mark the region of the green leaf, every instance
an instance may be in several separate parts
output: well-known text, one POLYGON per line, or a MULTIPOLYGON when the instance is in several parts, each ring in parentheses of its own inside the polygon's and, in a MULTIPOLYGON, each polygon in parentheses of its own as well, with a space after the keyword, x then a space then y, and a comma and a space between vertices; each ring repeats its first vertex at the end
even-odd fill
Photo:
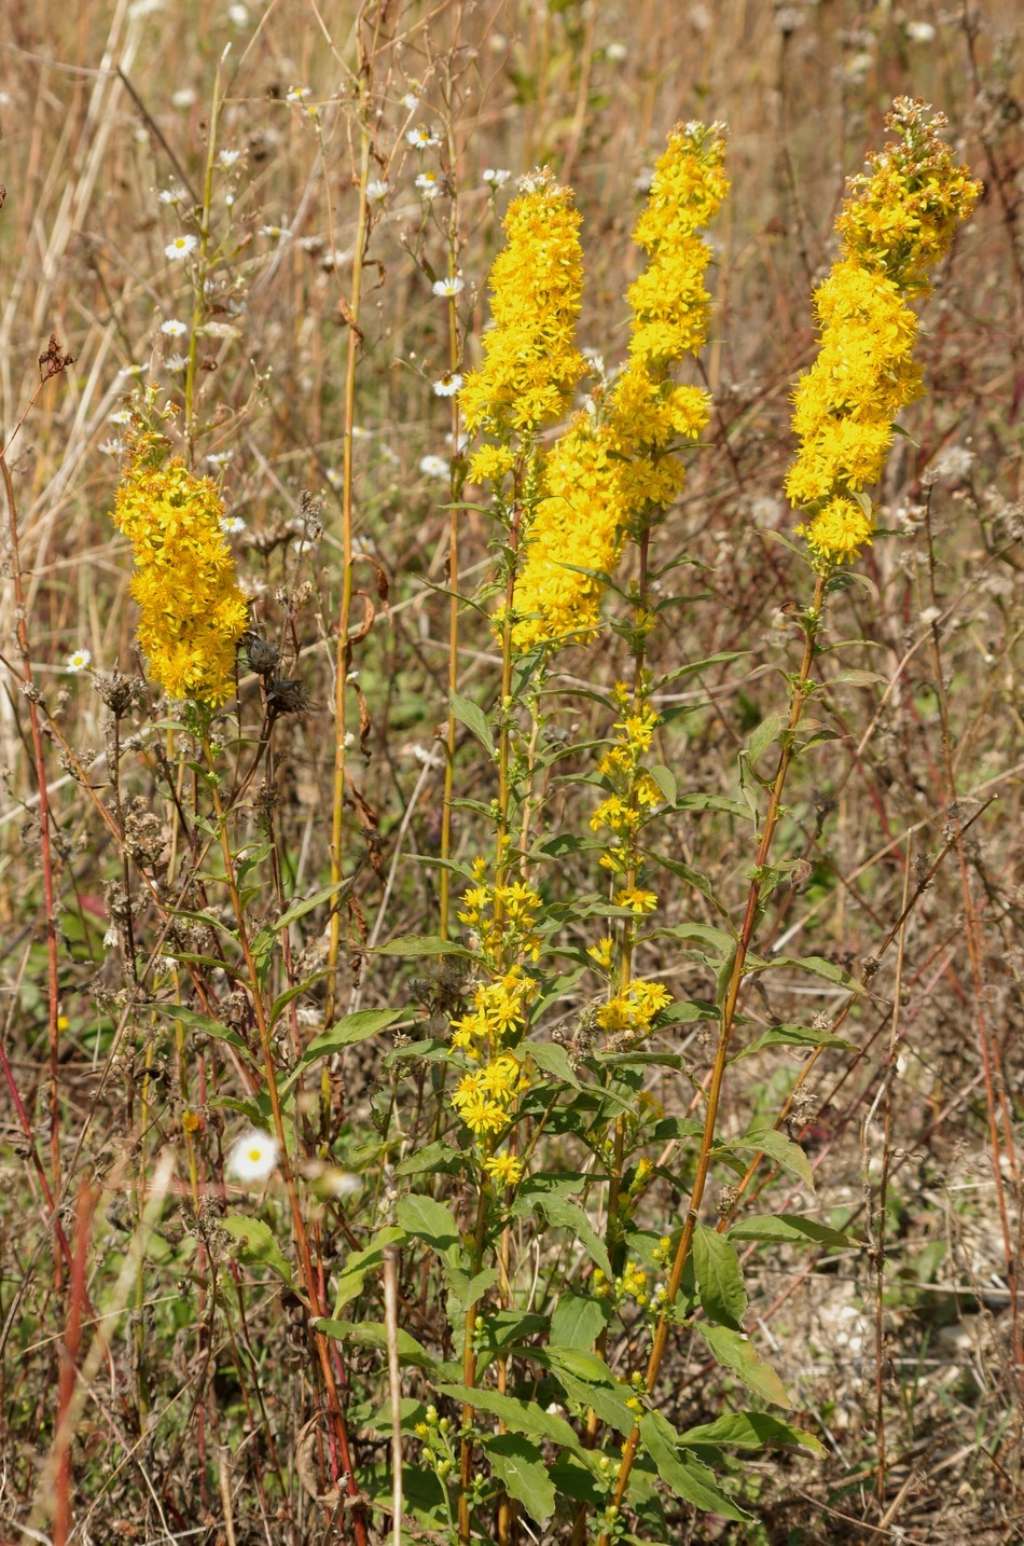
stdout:
POLYGON ((452 1213, 447 1206, 427 1195, 412 1193, 399 1200, 396 1209, 396 1221, 408 1234, 423 1239, 443 1255, 452 1245, 461 1245, 461 1236, 452 1213))
POLYGON ((407 1009, 367 1009, 355 1011, 343 1017, 309 1045, 302 1054, 301 1063, 305 1064, 371 1037, 406 1014, 407 1009))
POLYGON ((730 1228, 728 1235, 731 1240, 798 1244, 832 1248, 847 1248, 854 1244, 846 1233, 804 1216, 803 1215, 751 1215, 741 1220, 730 1228))
POLYGON ((813 955, 804 957, 779 956, 765 963, 762 969, 777 969, 781 967, 787 967, 800 969, 843 987, 854 993, 860 993, 865 990, 852 976, 834 963, 820 956, 813 955))
POLYGON ((547 1194, 538 1196, 534 1194, 518 1200, 513 1210, 518 1212, 521 1203, 539 1206, 545 1214, 551 1227, 565 1227, 575 1234, 586 1248, 591 1258, 609 1280, 614 1274, 604 1241, 598 1236, 586 1214, 580 1206, 563 1198, 547 1194))
POLYGON ((659 789, 668 805, 674 806, 678 796, 678 787, 676 777, 668 767, 659 764, 653 766, 649 769, 650 775, 659 789))
POLYGON ((270 1018, 271 1027, 275 1024, 284 1010, 292 1001, 306 993, 314 983, 326 975, 326 970, 322 969, 315 972, 300 982, 290 987, 275 998, 271 1007, 270 1018))
POLYGON ((476 738, 490 754, 494 755, 495 747, 490 725, 486 716, 480 707, 471 700, 457 693, 452 693, 450 698, 452 713, 476 738))
POLYGON ((756 1351, 753 1345, 745 1335, 727 1327, 698 1321, 695 1328, 703 1337, 717 1362, 730 1369, 754 1392, 773 1404, 789 1407, 792 1403, 776 1372, 756 1351))
POLYGON ((565 1391, 568 1398, 584 1407, 592 1407, 601 1421, 624 1436, 631 1434, 637 1417, 626 1403, 632 1392, 629 1386, 616 1382, 607 1366, 596 1354, 585 1353, 581 1350, 550 1346, 544 1350, 524 1347, 523 1355, 550 1369, 565 1391))
POLYGON ((677 1448, 678 1436, 670 1423, 660 1413, 650 1412, 643 1415, 639 1424, 641 1439, 656 1467, 661 1478, 672 1491, 701 1510, 739 1521, 747 1520, 751 1517, 721 1491, 712 1472, 701 1461, 677 1448))
POLYGON ((471 952, 465 947, 451 940, 443 939, 439 936, 418 936, 411 935, 397 937, 383 945, 375 947, 375 954, 408 958, 414 958, 441 955, 471 956, 471 952))
POLYGON ((541 1069, 572 1088, 579 1090, 584 1088, 574 1072, 565 1049, 556 1043, 534 1042, 530 1041, 525 1043, 525 1049, 541 1069))
POLYGON ((140 1007, 161 1014, 165 1014, 195 1030, 217 1039, 227 1042, 250 1058, 252 1054, 241 1037, 221 1022, 180 1005, 160 1002, 153 1002, 140 1007))
POLYGON ((275 931, 280 931, 321 905, 350 883, 346 878, 321 889, 311 896, 293 903, 272 926, 275 931))
POLYGON ((780 738, 788 723, 788 715, 780 711, 773 711, 764 717, 748 739, 746 748, 751 766, 755 767, 759 759, 768 748, 780 738))
MULTIPOLYGON (((376 1322, 362 1322, 356 1323, 342 1320, 321 1318, 313 1321, 315 1328, 336 1340, 353 1342, 357 1345, 382 1349, 387 1347, 387 1332, 384 1324, 376 1322)), ((437 1368, 437 1360, 425 1350, 419 1342, 399 1326, 397 1330, 397 1345, 400 1362, 429 1370, 437 1368)))
POLYGON ((710 946, 725 958, 735 947, 734 936, 725 930, 706 924, 693 922, 679 924, 657 931, 658 935, 687 940, 693 940, 710 946))
POLYGON ((520 1434, 507 1433, 484 1439, 482 1445, 495 1476, 500 1480, 509 1496, 521 1504, 530 1516, 542 1525, 554 1512, 556 1495, 541 1450, 520 1434))
POLYGON ((778 1045, 836 1047, 846 1050, 854 1050, 854 1044, 833 1034, 827 1029, 822 1030, 790 1024, 782 1024, 762 1033, 738 1052, 730 1061, 734 1062, 769 1047, 778 1045))
POLYGON ((558 1346, 589 1351, 593 1348, 596 1338, 605 1327, 607 1318, 605 1310, 598 1300, 576 1294, 566 1289, 561 1294, 551 1317, 551 1342, 558 1346))
POLYGON ((467 1405, 494 1416, 511 1430, 539 1441, 548 1440, 574 1451, 581 1451, 581 1444, 570 1424, 557 1414, 545 1411, 538 1403, 503 1394, 490 1389, 445 1384, 438 1387, 439 1392, 462 1405, 467 1405))
POLYGON ((755 1450, 771 1447, 803 1447, 818 1455, 826 1454, 824 1447, 814 1435, 802 1429, 794 1427, 770 1414, 753 1411, 741 1411, 724 1414, 711 1422, 693 1427, 680 1435, 680 1442, 686 1445, 706 1445, 755 1450))
POLYGON ((386 1247, 393 1245, 405 1238, 405 1232, 400 1228, 389 1226, 381 1230, 364 1249, 351 1253, 346 1260, 337 1284, 333 1306, 333 1314, 336 1319, 345 1305, 360 1295, 367 1275, 380 1269, 383 1263, 386 1247))
POLYGON ((702 1308, 711 1320, 738 1328, 747 1307, 747 1298, 737 1255, 724 1236, 698 1222, 693 1237, 693 1251, 694 1269, 702 1308))
POLYGON ((270 1268, 291 1287, 292 1281, 292 1271, 269 1226, 262 1220, 241 1214, 229 1214, 221 1220, 221 1226, 238 1241, 238 1251, 242 1260, 248 1264, 259 1264, 270 1268))
POLYGON ((498 1279, 497 1268, 486 1268, 472 1276, 468 1273, 449 1263, 445 1268, 450 1297, 461 1319, 468 1311, 493 1285, 498 1279))
POLYGON ((782 1168, 796 1176, 813 1191, 814 1177, 809 1159, 800 1146, 775 1129, 765 1128, 751 1130, 740 1138, 730 1139, 721 1149, 743 1152, 759 1152, 765 1154, 782 1168))

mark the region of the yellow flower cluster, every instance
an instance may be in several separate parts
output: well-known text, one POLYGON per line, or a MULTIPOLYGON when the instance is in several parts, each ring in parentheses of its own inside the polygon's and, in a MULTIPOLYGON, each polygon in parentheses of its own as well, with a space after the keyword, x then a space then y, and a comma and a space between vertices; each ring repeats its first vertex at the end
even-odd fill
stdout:
POLYGON ((148 432, 135 438, 116 494, 113 521, 132 543, 135 567, 130 589, 140 609, 138 637, 151 677, 171 696, 217 706, 233 691, 236 645, 247 623, 247 606, 236 580, 234 560, 221 527, 225 507, 213 480, 194 476, 179 458, 167 457, 167 443, 161 436, 148 432))
POLYGON ((537 960, 541 944, 536 927, 542 899, 523 881, 488 881, 486 860, 475 861, 473 883, 463 895, 459 919, 474 931, 487 977, 473 988, 467 1012, 452 1022, 451 1046, 476 1066, 460 1078, 451 1100, 461 1119, 485 1150, 484 1169, 496 1182, 514 1186, 522 1176, 522 1165, 512 1154, 494 1155, 489 1148, 495 1137, 511 1125, 518 1096, 529 1086, 529 1075, 515 1049, 525 1033, 531 1007, 537 995, 537 983, 526 971, 524 962, 537 960))
POLYGON ((580 215, 575 211, 571 190, 558 185, 545 170, 522 180, 520 195, 510 204, 503 223, 507 242, 491 268, 490 285, 493 326, 483 334, 483 366, 468 375, 459 396, 467 430, 486 429, 506 439, 515 431, 528 433, 563 414, 586 365, 575 345, 575 325, 580 310, 583 278, 582 253, 579 238, 580 215))
POLYGON ((648 1276, 644 1269, 637 1263, 629 1262, 625 1267, 621 1275, 610 1282, 600 1269, 595 1269, 592 1278, 593 1294, 600 1299, 613 1299, 616 1303, 632 1298, 641 1309, 649 1303, 648 1276))
POLYGON ((711 218, 728 189, 723 167, 724 147, 717 130, 692 124, 674 131, 655 171, 648 203, 633 236, 649 255, 648 266, 627 292, 633 318, 629 363, 603 402, 576 416, 542 464, 542 495, 527 529, 524 560, 516 584, 514 641, 518 649, 585 641, 596 629, 604 580, 618 562, 629 524, 646 508, 667 506, 680 490, 684 477, 683 463, 669 448, 681 439, 697 439, 708 419, 708 395, 698 387, 673 384, 668 375, 672 363, 701 349, 706 333, 710 298, 703 282, 711 250, 695 232, 711 218))
POLYGON ((643 1036, 649 1031, 656 1016, 672 1002, 672 996, 663 985, 645 979, 633 978, 621 991, 612 996, 597 1012, 597 1023, 603 1030, 616 1034, 626 1033, 631 1037, 643 1036))
POLYGON ((821 335, 818 357, 795 387, 793 426, 801 447, 785 481, 790 501, 809 510, 809 520, 798 529, 806 538, 816 566, 823 573, 854 557, 871 538, 874 524, 864 490, 879 479, 892 440, 894 416, 921 391, 920 372, 912 358, 918 322, 906 299, 926 289, 928 272, 948 248, 957 227, 969 214, 981 190, 938 137, 936 128, 943 121, 919 104, 898 98, 887 122, 899 137, 870 162, 869 173, 851 179, 850 193, 837 223, 843 253, 813 297, 821 335))

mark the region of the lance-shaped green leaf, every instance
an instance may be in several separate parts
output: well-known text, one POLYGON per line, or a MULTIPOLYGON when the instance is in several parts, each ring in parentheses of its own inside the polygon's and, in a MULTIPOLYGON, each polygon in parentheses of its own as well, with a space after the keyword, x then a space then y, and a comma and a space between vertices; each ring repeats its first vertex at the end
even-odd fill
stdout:
POLYGON ((826 1451, 818 1439, 810 1432, 793 1426, 768 1413, 752 1411, 740 1411, 725 1414, 710 1422, 690 1428, 679 1436, 681 1444, 697 1447, 702 1446, 756 1450, 775 1447, 803 1447, 817 1455, 824 1455, 826 1451))
POLYGON ((744 1334, 724 1326, 698 1321, 695 1328, 704 1339, 717 1362, 730 1369, 754 1392, 773 1404, 789 1407, 792 1403, 776 1372, 757 1352, 750 1340, 744 1334))
POLYGON ((510 1497, 519 1502, 531 1517, 540 1524, 544 1524, 554 1513, 556 1494, 540 1449, 524 1436, 514 1433, 506 1433, 483 1439, 482 1446, 492 1469, 510 1497))
POLYGON ((738 1328, 747 1307, 747 1299, 737 1254, 724 1236, 698 1222, 695 1228, 693 1240, 693 1256, 695 1276, 702 1308, 711 1320, 738 1328))
POLYGON ((749 1520, 750 1516, 721 1491, 712 1472, 694 1456, 678 1448, 678 1435, 670 1423, 660 1413, 650 1412, 643 1415, 639 1423, 641 1441, 654 1462, 661 1478, 672 1491, 701 1510, 739 1521, 749 1520))

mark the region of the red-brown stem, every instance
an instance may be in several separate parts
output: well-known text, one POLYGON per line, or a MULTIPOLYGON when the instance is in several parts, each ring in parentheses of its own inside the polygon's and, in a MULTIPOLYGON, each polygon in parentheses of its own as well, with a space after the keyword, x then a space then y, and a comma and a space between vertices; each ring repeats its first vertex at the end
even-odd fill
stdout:
MULTIPOLYGON (((757 853, 738 942, 722 1007, 720 1033, 708 1091, 703 1135, 686 1216, 667 1285, 665 1303, 657 1323, 645 1378, 645 1388, 648 1395, 654 1390, 668 1342, 671 1316, 689 1254, 710 1167, 719 1105, 740 988, 757 917, 763 874, 768 862, 792 754, 792 737, 799 723, 807 695, 824 592, 824 580, 819 575, 811 607, 804 621, 805 636, 801 665, 791 693, 790 709, 757 853)), ((624 1446, 613 1497, 615 1508, 622 1507, 639 1442, 639 1427, 634 1427, 624 1446)), ((608 1532, 602 1532, 597 1546, 611 1546, 608 1532)))
MULTIPOLYGON (((46 767, 41 724, 32 670, 24 585, 21 565, 15 492, 6 456, 0 451, 0 472, 3 478, 9 515, 12 578, 15 601, 15 629, 28 703, 34 763, 39 803, 38 811, 47 951, 47 975, 50 1085, 49 1096, 51 1178, 53 1194, 59 1196, 61 1180, 59 1114, 59 1000, 58 959, 50 821, 46 767)), ((58 1239, 55 1232, 54 1253, 54 1279, 59 1290, 61 1281, 61 1253, 58 1239)))
POLYGON ((86 1294, 86 1265, 91 1224, 97 1193, 84 1183, 78 1193, 64 1345, 61 1352, 55 1449, 55 1492, 53 1534, 53 1546, 66 1546, 71 1526, 71 1439, 70 1408, 76 1380, 76 1371, 86 1294))

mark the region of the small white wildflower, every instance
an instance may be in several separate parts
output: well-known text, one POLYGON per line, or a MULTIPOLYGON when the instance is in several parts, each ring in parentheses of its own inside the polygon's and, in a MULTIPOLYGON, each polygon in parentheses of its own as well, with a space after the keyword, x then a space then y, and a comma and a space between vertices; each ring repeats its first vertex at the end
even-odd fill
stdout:
POLYGON ((936 34, 936 27, 928 21, 907 21, 906 26, 906 32, 911 41, 918 43, 928 43, 934 41, 936 34))
POLYGON ((176 353, 167 357, 164 362, 165 367, 168 371, 175 372, 184 371, 187 367, 189 362, 187 356, 176 353))
POLYGON ((424 767, 433 767, 441 765, 442 759, 437 753, 431 751, 420 743, 412 742, 401 748, 402 753, 410 755, 424 767))
POLYGON ((245 26, 249 21, 249 13, 246 7, 241 4, 234 4, 228 8, 228 17, 232 24, 240 28, 245 26))
POLYGON ((158 200, 160 204, 167 206, 183 203, 187 196, 186 190, 179 186, 175 186, 160 190, 158 196, 158 200))
POLYGON ((236 202, 236 194, 232 191, 228 191, 224 196, 224 203, 227 208, 232 208, 236 202))
POLYGON ((119 368, 118 372, 118 376, 124 378, 135 378, 140 377, 145 373, 147 368, 145 364, 141 363, 129 363, 119 368))
POLYGON ((283 242, 290 239, 292 233, 286 226, 270 224, 266 224, 260 227, 259 234, 266 237, 277 238, 283 242))
POLYGON ((217 468, 225 466, 232 460, 234 453, 231 449, 221 452, 208 454, 205 458, 206 463, 212 467, 217 468))
POLYGON ((307 253, 317 253, 323 250, 325 244, 323 236, 313 234, 299 238, 299 246, 307 253))
POLYGON ((419 470, 424 476, 433 478, 444 479, 448 477, 450 468, 449 463, 444 457, 434 454, 426 454, 419 460, 419 470))
POLYGON ((165 336, 173 338, 184 337, 188 330, 187 324, 178 319, 168 319, 161 323, 160 328, 160 332, 165 336))
POLYGON ((456 372, 446 372, 441 378, 433 383, 433 393, 439 397, 452 397, 461 389, 463 382, 463 376, 456 372))
POLYGON ((607 45, 605 51, 606 58, 610 61, 617 63, 624 61, 628 56, 628 49, 622 42, 612 42, 607 45))
POLYGON ((196 93, 194 89, 190 87, 184 87, 173 93, 171 100, 173 106, 179 109, 184 109, 194 104, 196 100, 196 93))
POLYGON ((192 234, 187 234, 176 237, 164 248, 166 258, 171 261, 179 261, 188 257, 198 246, 198 238, 192 234))
POLYGON ((438 197, 441 191, 441 184, 437 174, 429 171, 416 175, 415 182, 415 187, 424 198, 432 200, 438 197))
POLYGON ((92 661, 91 652, 86 648, 78 648, 68 656, 65 664, 67 671, 73 674, 77 674, 87 669, 92 661))
POLYGON ((482 174, 482 180, 496 189, 502 188, 511 178, 512 174, 510 170, 502 168, 485 168, 482 174))
POLYGON ((334 249, 325 251, 320 261, 321 268, 328 272, 341 267, 350 262, 353 256, 352 249, 334 249))
POLYGON ((654 169, 648 166, 642 169, 634 178, 634 189, 640 193, 649 193, 653 183, 654 175, 654 169))
POLYGON ((355 744, 355 736, 353 732, 349 731, 345 733, 344 740, 344 745, 346 749, 351 749, 355 744))
POLYGON ((234 1144, 229 1154, 226 1166, 227 1173, 244 1183, 265 1181, 270 1177, 277 1165, 279 1156, 279 1145, 271 1135, 259 1129, 251 1129, 243 1134, 234 1144))
POLYGON ((198 331, 203 336, 221 339, 239 337, 239 330, 233 324, 211 320, 202 325, 198 331))
POLYGON ((420 125, 409 130, 406 135, 406 141, 413 149, 422 150, 435 147, 440 144, 440 135, 436 128, 420 125))
POLYGON ((339 1199, 356 1195, 362 1188, 363 1183, 359 1176, 351 1172, 344 1171, 330 1166, 324 1172, 320 1179, 322 1186, 334 1197, 339 1199))
POLYGON ((358 669, 354 669, 349 671, 346 676, 346 682, 350 684, 354 684, 358 682, 360 677, 360 673, 358 669))
POLYGON ((109 422, 115 426, 122 427, 132 422, 132 414, 130 410, 126 409, 121 409, 111 413, 109 422))
POLYGON ((291 86, 288 91, 285 98, 286 102, 293 104, 301 103, 311 95, 311 91, 309 87, 301 86, 291 86))
POLYGON ((407 92, 401 99, 401 104, 408 112, 413 112, 418 108, 420 100, 418 96, 413 92, 407 92))
POLYGON ((919 621, 924 625, 929 627, 933 624, 938 621, 941 616, 941 610, 935 606, 929 606, 921 611, 919 615, 919 621))
POLYGON ((447 276, 434 282, 432 289, 435 296, 441 298, 451 298, 457 296, 464 288, 464 281, 460 274, 447 276))
POLYGON ((366 184, 366 198, 369 203, 379 203, 386 199, 389 191, 389 183, 383 179, 373 179, 366 184))
POLYGON ((227 169, 234 167, 240 160, 243 153, 241 150, 229 148, 222 148, 218 154, 218 163, 222 168, 227 169))
POLYGON ((115 437, 111 437, 100 443, 98 449, 102 454, 112 456, 119 456, 124 454, 126 448, 125 443, 122 439, 115 437))
POLYGON ((237 535, 246 530, 246 522, 240 516, 223 516, 220 521, 220 529, 226 535, 237 535))

